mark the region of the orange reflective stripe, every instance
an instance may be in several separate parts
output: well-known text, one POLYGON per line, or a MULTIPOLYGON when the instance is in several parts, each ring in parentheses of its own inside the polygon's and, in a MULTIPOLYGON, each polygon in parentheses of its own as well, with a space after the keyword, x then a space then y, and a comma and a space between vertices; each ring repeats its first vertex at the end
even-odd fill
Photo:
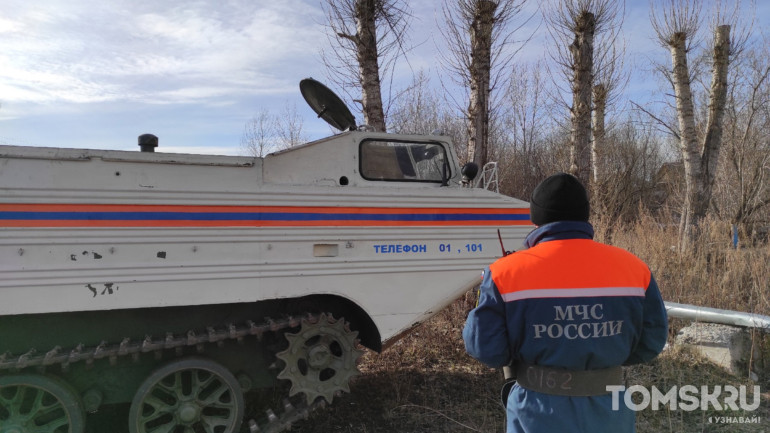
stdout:
POLYGON ((504 300, 509 301, 533 298, 588 297, 601 296, 643 296, 650 282, 651 274, 646 264, 632 254, 622 249, 606 245, 586 239, 568 239, 543 242, 530 249, 521 251, 498 260, 490 266, 493 279, 504 300))

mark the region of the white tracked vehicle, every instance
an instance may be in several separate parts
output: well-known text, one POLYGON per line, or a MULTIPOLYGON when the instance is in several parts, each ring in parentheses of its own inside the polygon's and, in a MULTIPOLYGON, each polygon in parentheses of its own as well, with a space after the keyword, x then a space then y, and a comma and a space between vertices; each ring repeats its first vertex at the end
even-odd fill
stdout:
POLYGON ((127 419, 111 430, 135 433, 175 432, 216 433, 279 431, 349 387, 362 346, 378 352, 480 282, 480 269, 501 255, 499 233, 511 244, 519 243, 531 228, 527 203, 467 184, 448 137, 386 134, 355 129, 354 118, 335 94, 310 78, 299 85, 305 98, 319 115, 344 133, 259 158, 156 153, 142 135, 143 152, 0 146, 0 433, 84 433, 92 413, 113 404, 131 404, 127 419), (276 388, 286 392, 276 408, 260 407, 258 416, 245 416, 260 399, 246 408, 243 395, 276 388))

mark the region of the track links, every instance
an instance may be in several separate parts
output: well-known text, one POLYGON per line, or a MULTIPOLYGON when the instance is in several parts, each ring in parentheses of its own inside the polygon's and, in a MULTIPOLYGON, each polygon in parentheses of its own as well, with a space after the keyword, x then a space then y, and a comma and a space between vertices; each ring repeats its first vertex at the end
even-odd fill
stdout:
MULTIPOLYGON (((13 372, 35 367, 42 372, 46 367, 59 366, 66 372, 70 364, 81 362, 92 364, 97 360, 108 359, 111 365, 116 365, 118 358, 129 356, 136 360, 140 355, 174 349, 180 353, 183 347, 196 347, 197 352, 204 352, 204 345, 211 344, 223 345, 226 340, 235 340, 240 342, 247 337, 256 337, 260 342, 266 333, 276 332, 287 329, 300 327, 302 319, 314 324, 318 322, 320 315, 308 314, 303 317, 289 317, 277 320, 267 318, 260 326, 251 320, 239 325, 231 324, 221 327, 207 327, 205 331, 188 330, 184 335, 168 333, 162 338, 147 336, 141 341, 124 338, 120 343, 112 344, 103 341, 97 346, 86 347, 81 343, 73 349, 63 350, 59 345, 44 353, 40 352, 33 348, 21 355, 6 353, 0 355, 0 371, 7 370, 13 372)), ((295 406, 286 398, 279 416, 271 409, 266 410, 267 423, 261 425, 253 419, 247 421, 249 433, 277 433, 290 429, 293 423, 307 418, 312 411, 326 406, 326 401, 321 397, 311 404, 303 402, 295 406)))

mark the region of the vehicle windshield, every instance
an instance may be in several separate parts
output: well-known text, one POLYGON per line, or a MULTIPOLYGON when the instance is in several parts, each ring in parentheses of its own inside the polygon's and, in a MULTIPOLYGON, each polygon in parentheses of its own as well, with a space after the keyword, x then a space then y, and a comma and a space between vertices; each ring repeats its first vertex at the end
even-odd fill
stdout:
POLYGON ((361 175, 368 180, 442 182, 442 177, 451 177, 445 149, 441 144, 433 142, 411 142, 387 140, 363 140, 360 147, 360 153, 361 175), (446 172, 443 170, 446 165, 446 172))

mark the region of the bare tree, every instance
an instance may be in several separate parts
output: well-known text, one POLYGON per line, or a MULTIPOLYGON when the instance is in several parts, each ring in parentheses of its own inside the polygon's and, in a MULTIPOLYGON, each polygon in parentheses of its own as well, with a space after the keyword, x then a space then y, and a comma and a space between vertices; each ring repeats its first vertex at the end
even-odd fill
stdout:
POLYGON ((435 133, 452 137, 454 145, 466 142, 464 123, 450 108, 446 101, 430 85, 430 79, 424 71, 419 71, 415 76, 412 83, 402 92, 393 108, 390 118, 391 130, 397 133, 406 134, 431 134, 435 133))
POLYGON ((303 131, 304 127, 304 122, 302 117, 298 112, 295 104, 286 102, 282 110, 275 118, 275 124, 274 129, 280 140, 279 148, 287 148, 299 145, 307 142, 307 138, 303 131))
POLYGON ((755 224, 768 222, 767 211, 770 206, 770 46, 766 39, 759 49, 753 49, 733 63, 733 70, 728 91, 724 133, 724 159, 719 166, 715 183, 713 204, 723 217, 747 231, 755 224))
POLYGON ((419 71, 415 76, 412 83, 405 89, 400 92, 392 111, 389 122, 391 131, 401 134, 436 134, 450 137, 456 153, 462 157, 467 139, 464 119, 456 114, 447 103, 443 95, 430 86, 430 79, 424 71, 419 71))
POLYGON ((521 13, 526 0, 455 0, 450 3, 443 3, 442 8, 446 26, 440 26, 440 30, 449 48, 447 51, 440 51, 442 63, 457 84, 468 91, 466 106, 462 108, 467 118, 468 158, 482 167, 488 160, 490 152, 489 147, 489 128, 492 115, 490 104, 494 92, 508 68, 516 51, 512 46, 514 42, 514 33, 529 20, 514 28, 512 22, 521 13))
POLYGON ((625 45, 618 42, 616 31, 612 30, 607 38, 598 42, 596 51, 598 55, 594 64, 594 81, 592 92, 593 113, 592 118, 591 165, 592 180, 595 184, 604 179, 608 169, 605 155, 610 152, 606 138, 607 132, 607 113, 615 104, 621 91, 627 83, 629 78, 629 72, 626 68, 624 60, 625 54, 625 45))
POLYGON ((728 70, 731 56, 746 38, 738 38, 738 42, 731 43, 731 29, 737 20, 739 8, 738 1, 731 13, 725 13, 721 2, 716 2, 716 8, 711 57, 711 82, 708 94, 708 106, 705 130, 701 133, 697 130, 693 91, 691 86, 693 79, 688 63, 688 54, 692 49, 702 25, 700 0, 660 0, 658 4, 653 4, 651 22, 661 44, 670 51, 672 62, 670 78, 674 91, 678 124, 678 134, 685 175, 685 198, 680 230, 680 245, 687 249, 696 235, 695 230, 706 214, 711 200, 714 181, 722 143, 723 121, 727 99, 728 70))
POLYGON ((552 164, 546 161, 548 157, 543 145, 546 135, 555 128, 552 123, 550 109, 545 93, 545 78, 542 73, 544 69, 543 62, 537 62, 531 65, 516 65, 512 67, 509 84, 506 90, 503 106, 509 108, 500 116, 503 135, 499 140, 492 134, 491 141, 498 140, 501 144, 495 148, 503 189, 527 200, 537 183, 553 172, 552 164))
POLYGON ((250 156, 259 157, 263 157, 275 147, 275 121, 267 109, 262 109, 246 122, 241 139, 240 144, 243 151, 250 156))
POLYGON ((262 157, 271 152, 284 149, 302 144, 308 141, 303 131, 304 125, 303 119, 299 114, 295 105, 287 101, 279 114, 272 114, 268 109, 262 109, 246 122, 240 141, 241 147, 249 156, 262 157))
POLYGON ((602 157, 605 152, 606 144, 606 116, 607 102, 609 95, 609 91, 605 83, 598 83, 593 86, 592 91, 593 112, 592 121, 591 160, 591 169, 592 175, 591 180, 594 185, 598 183, 603 176, 599 175, 604 173, 603 167, 605 165, 602 157))
POLYGON ((660 139, 651 126, 641 127, 632 117, 621 120, 617 127, 609 131, 607 135, 614 145, 606 147, 603 157, 605 162, 605 173, 595 185, 592 198, 592 208, 595 213, 605 220, 607 224, 600 224, 605 231, 604 236, 608 237, 620 224, 632 221, 638 217, 640 207, 651 204, 655 185, 653 180, 663 164, 660 139))
MULTIPOLYGON (((615 0, 558 0, 544 12, 551 37, 556 48, 552 57, 570 84, 571 104, 569 108, 571 125, 570 138, 570 172, 588 185, 591 179, 592 109, 592 98, 597 70, 595 46, 596 35, 609 31, 611 36, 608 40, 613 41, 619 24, 618 18, 624 4, 615 0)), ((597 91, 597 97, 607 98, 609 89, 605 82, 597 91)), ((607 60, 614 56, 605 53, 606 59, 601 68, 609 68, 612 63, 607 60)), ((605 117, 601 114, 602 125, 605 117)))
POLYGON ((386 110, 383 104, 382 81, 389 79, 398 56, 405 53, 405 43, 410 15, 404 0, 323 0, 322 5, 327 15, 327 36, 333 48, 323 51, 322 57, 333 82, 340 88, 347 92, 353 101, 360 103, 364 119, 364 123, 379 131, 386 131, 386 110))
POLYGON ((510 133, 508 141, 513 146, 519 148, 525 153, 533 151, 544 134, 551 115, 545 95, 545 79, 542 74, 543 62, 539 61, 531 65, 517 65, 512 67, 509 85, 506 91, 506 106, 508 106, 506 128, 510 133))

